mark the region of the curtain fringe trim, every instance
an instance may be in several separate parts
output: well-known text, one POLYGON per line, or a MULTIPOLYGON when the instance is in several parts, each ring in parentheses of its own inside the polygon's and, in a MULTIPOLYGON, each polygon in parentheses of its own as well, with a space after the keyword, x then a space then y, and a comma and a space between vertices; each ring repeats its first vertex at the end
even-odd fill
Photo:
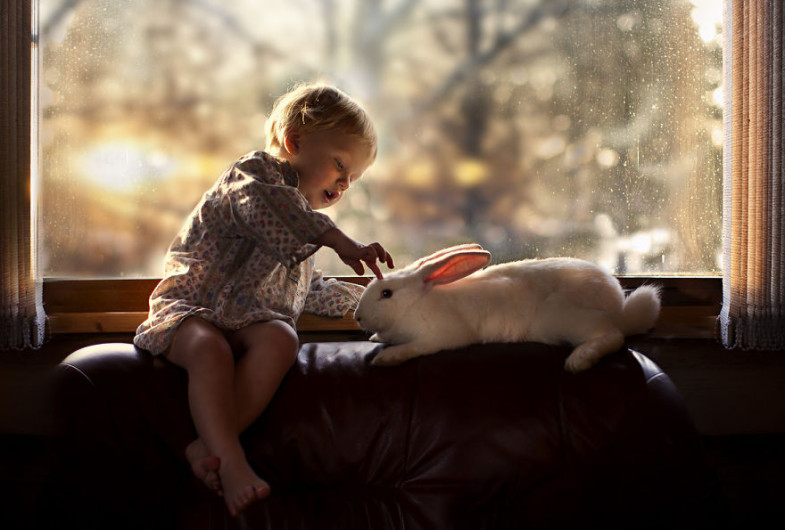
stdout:
POLYGON ((722 314, 718 319, 719 333, 723 344, 729 349, 756 350, 785 350, 785 334, 783 330, 785 326, 785 317, 781 316, 758 317, 754 318, 738 317, 732 317, 722 314))
POLYGON ((33 317, 4 318, 2 327, 0 329, 0 350, 12 350, 39 349, 44 343, 46 338, 47 324, 48 319, 45 314, 40 314, 33 317))

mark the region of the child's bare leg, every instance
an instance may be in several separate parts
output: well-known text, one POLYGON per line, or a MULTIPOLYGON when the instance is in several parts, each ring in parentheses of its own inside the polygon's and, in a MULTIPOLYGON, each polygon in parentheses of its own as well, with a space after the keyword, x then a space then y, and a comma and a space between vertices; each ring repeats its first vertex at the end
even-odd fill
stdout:
MULTIPOLYGON (((200 438, 190 443, 185 450, 185 455, 195 476, 204 482, 207 487, 219 494, 222 492, 218 471, 220 464, 219 458, 211 454, 200 438)), ((185 360, 179 358, 186 354, 180 354, 177 350, 181 350, 189 346, 191 340, 198 342, 203 334, 208 332, 211 340, 195 347, 202 347, 209 348, 213 333, 212 326, 199 319, 193 318, 183 322, 180 327, 170 350, 165 354, 168 359, 187 369, 185 360), (171 353, 171 348, 176 350, 174 357, 171 353)), ((219 344, 218 349, 224 349, 219 344)), ((189 392, 191 386, 189 381, 189 392)))
MULTIPOLYGON (((273 321, 252 325, 227 335, 232 350, 242 352, 234 368, 234 389, 237 433, 244 431, 265 409, 296 357, 299 345, 296 333, 291 327, 280 321, 273 321)), ((200 438, 191 443, 186 450, 195 473, 200 478, 212 489, 221 493, 221 482, 236 482, 235 477, 246 477, 246 469, 250 469, 243 454, 243 461, 220 459, 220 467, 215 466, 217 451, 211 451, 205 438, 207 434, 202 432, 197 424, 197 428, 200 438)), ((254 474, 258 481, 249 500, 243 501, 235 508, 230 503, 235 494, 227 493, 227 505, 233 515, 252 502, 269 494, 269 486, 254 474)), ((207 322, 200 321, 189 326, 201 326, 207 322)), ((197 415, 193 412, 195 424, 197 415)), ((189 331, 188 336, 195 335, 189 331)))
POLYGON ((235 515, 252 502, 267 495, 270 487, 257 476, 245 459, 245 455, 239 441, 238 420, 234 386, 235 364, 232 349, 222 332, 204 320, 191 317, 182 323, 167 354, 168 359, 188 371, 188 394, 191 413, 199 436, 211 454, 220 460, 219 474, 225 501, 231 514, 235 515))
POLYGON ((266 408, 295 360, 299 349, 299 342, 296 332, 288 325, 280 320, 254 324, 230 334, 229 340, 235 351, 243 352, 236 364, 235 377, 236 401, 238 405, 238 432, 242 432, 256 420, 266 408))
MULTIPOLYGON (((279 320, 252 325, 232 333, 228 333, 230 344, 235 352, 242 352, 235 366, 235 392, 238 416, 238 432, 242 432, 256 420, 266 408, 295 359, 299 348, 299 343, 295 330, 279 320)), ((192 465, 195 474, 212 489, 220 493, 220 481, 217 473, 205 473, 206 469, 212 470, 212 463, 208 458, 213 458, 201 438, 191 443, 186 450, 193 456, 192 465)), ((213 470, 218 471, 217 465, 213 470)))

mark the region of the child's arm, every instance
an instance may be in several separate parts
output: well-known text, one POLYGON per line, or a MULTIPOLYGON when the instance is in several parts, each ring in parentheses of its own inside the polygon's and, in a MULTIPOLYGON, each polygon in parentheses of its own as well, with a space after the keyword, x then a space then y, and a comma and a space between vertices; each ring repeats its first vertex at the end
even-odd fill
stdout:
POLYGON ((332 248, 338 255, 342 261, 348 265, 360 276, 364 273, 363 261, 370 268, 377 278, 382 278, 382 273, 376 262, 385 263, 390 269, 394 268, 392 256, 377 242, 367 245, 362 244, 349 237, 336 227, 326 231, 313 241, 316 244, 332 248))

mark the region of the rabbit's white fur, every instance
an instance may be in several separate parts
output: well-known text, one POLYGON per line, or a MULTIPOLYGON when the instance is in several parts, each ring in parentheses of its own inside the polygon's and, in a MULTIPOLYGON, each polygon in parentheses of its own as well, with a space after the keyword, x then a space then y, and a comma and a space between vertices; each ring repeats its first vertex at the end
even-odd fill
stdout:
POLYGON ((364 329, 375 333, 370 339, 391 344, 380 352, 373 361, 377 366, 398 364, 411 358, 476 343, 530 341, 551 344, 569 343, 575 347, 564 364, 567 371, 578 372, 587 369, 605 355, 616 351, 623 346, 625 336, 645 332, 653 327, 660 311, 660 293, 656 286, 642 285, 626 297, 617 279, 594 264, 579 259, 559 258, 520 261, 494 265, 481 270, 490 260, 490 254, 478 245, 464 245, 440 251, 382 279, 372 280, 360 299, 354 316, 364 329))

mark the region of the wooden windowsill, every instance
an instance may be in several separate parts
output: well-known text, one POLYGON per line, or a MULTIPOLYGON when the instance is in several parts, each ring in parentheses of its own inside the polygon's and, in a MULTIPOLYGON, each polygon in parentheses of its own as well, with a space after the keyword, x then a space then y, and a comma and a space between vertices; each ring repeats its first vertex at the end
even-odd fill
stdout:
MULTIPOLYGON (((47 278, 44 282, 44 306, 49 318, 49 325, 51 334, 86 333, 111 333, 134 332, 147 315, 149 295, 157 283, 158 279, 124 279, 88 280, 47 278)), ((721 279, 713 277, 620 277, 624 289, 631 289, 643 283, 651 283, 661 285, 663 289, 663 307, 660 318, 652 336, 664 338, 713 338, 716 318, 719 313, 721 301, 721 279)), ((342 318, 332 318, 303 314, 297 322, 298 330, 304 332, 335 331, 356 331, 360 330, 351 313, 342 318)), ((339 277, 343 281, 366 284, 370 281, 370 277, 339 277)))

